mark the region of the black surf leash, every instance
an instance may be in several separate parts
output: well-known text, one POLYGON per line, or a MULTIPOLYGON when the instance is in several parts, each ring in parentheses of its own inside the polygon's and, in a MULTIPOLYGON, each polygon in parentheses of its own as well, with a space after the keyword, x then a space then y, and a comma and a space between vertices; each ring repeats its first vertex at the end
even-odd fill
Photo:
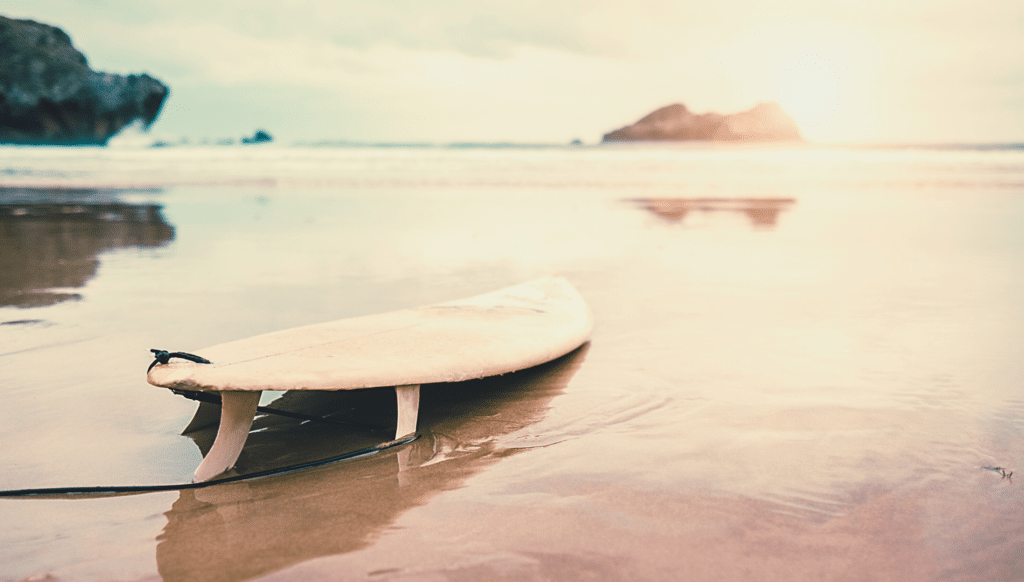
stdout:
MULTIPOLYGON (((0 497, 57 497, 71 495, 110 496, 122 494, 137 494, 167 491, 197 489, 222 484, 257 479, 331 464, 345 460, 366 456, 409 443, 419 438, 419 433, 414 433, 405 437, 323 459, 245 474, 227 477, 196 483, 132 486, 95 486, 39 488, 0 490, 0 497)), ((380 430, 386 427, 341 421, 259 406, 256 411, 285 416, 309 422, 319 422, 357 426, 374 430, 380 430)), ((210 361, 200 356, 183 352, 168 352, 164 350, 150 349, 156 358, 150 365, 147 372, 157 364, 167 364, 171 358, 178 358, 209 365, 210 361)), ((196 401, 222 404, 218 395, 205 392, 172 388, 172 392, 196 401)))
POLYGON ((0 490, 0 497, 59 497, 71 495, 110 496, 125 494, 137 494, 168 491, 197 489, 234 482, 253 480, 327 465, 345 460, 366 456, 409 443, 419 438, 419 434, 415 433, 406 437, 338 455, 333 457, 240 475, 232 476, 196 483, 130 486, 98 486, 41 488, 9 490, 0 490))

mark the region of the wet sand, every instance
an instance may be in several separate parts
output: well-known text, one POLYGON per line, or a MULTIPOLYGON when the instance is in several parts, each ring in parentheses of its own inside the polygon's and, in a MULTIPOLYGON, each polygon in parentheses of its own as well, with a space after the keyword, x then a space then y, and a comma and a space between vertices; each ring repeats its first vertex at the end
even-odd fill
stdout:
MULTIPOLYGON (((556 272, 570 279, 592 306, 596 327, 589 345, 537 369, 482 381, 423 387, 420 439, 405 447, 312 470, 198 490, 82 499, 0 499, 0 580, 470 580, 1017 580, 1024 576, 1024 508, 1020 486, 1024 441, 1024 368, 1020 356, 1024 311, 1024 154, 1019 152, 601 148, 536 150, 311 150, 281 149, 149 152, 10 150, 0 201, 0 380, 6 399, 0 414, 0 488, 186 482, 212 439, 211 429, 180 435, 198 405, 144 382, 151 348, 189 351, 266 331, 458 298, 556 272)), ((394 416, 393 392, 333 395, 267 394, 265 404, 383 427, 379 430, 260 417, 238 463, 241 473, 318 458, 384 441, 394 416)))

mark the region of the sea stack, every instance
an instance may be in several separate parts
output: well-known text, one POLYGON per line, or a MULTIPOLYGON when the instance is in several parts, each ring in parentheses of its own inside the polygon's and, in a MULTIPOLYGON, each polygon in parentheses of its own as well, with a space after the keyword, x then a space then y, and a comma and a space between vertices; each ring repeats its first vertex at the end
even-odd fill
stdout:
POLYGON ((674 104, 658 109, 633 124, 608 133, 603 136, 603 141, 663 141, 667 140, 750 141, 801 141, 802 137, 796 124, 776 103, 762 103, 747 111, 728 115, 713 113, 694 114, 682 104, 674 104))
POLYGON ((125 76, 96 72, 89 68, 86 57, 73 46, 70 38, 62 29, 29 20, 17 20, 0 16, 0 143, 35 145, 103 145, 122 128, 138 119, 147 127, 155 120, 169 92, 167 86, 146 74, 125 76))

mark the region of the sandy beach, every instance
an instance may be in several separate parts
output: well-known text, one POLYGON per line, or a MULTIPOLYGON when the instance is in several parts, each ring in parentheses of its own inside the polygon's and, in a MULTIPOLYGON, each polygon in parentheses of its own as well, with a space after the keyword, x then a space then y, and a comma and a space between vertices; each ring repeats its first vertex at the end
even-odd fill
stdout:
MULTIPOLYGON (((1024 153, 1021 149, 625 146, 526 148, 270 147, 127 149, 3 148, 0 185, 0 489, 186 483, 214 436, 210 430, 181 435, 198 405, 144 380, 152 348, 189 351, 278 329, 458 299, 557 272, 573 283, 594 311, 595 330, 585 347, 544 366, 496 378, 423 387, 419 439, 408 446, 307 471, 197 490, 87 498, 0 498, 0 581, 593 580, 890 580, 1009 581, 1024 578, 1024 360, 1019 356, 1024 322, 1024 153)), ((387 431, 259 417, 236 469, 243 473, 337 454, 387 440, 387 431)), ((394 422, 393 391, 361 394, 264 394, 263 404, 385 427, 394 422)))

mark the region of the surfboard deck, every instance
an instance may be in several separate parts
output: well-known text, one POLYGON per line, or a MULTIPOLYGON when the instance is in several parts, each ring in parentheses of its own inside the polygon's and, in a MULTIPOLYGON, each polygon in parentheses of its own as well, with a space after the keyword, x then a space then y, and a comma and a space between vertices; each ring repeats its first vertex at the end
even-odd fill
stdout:
POLYGON ((262 390, 346 390, 395 386, 398 404, 396 439, 415 432, 420 384, 469 380, 512 372, 545 363, 573 351, 589 339, 593 318, 583 298, 566 279, 554 275, 478 296, 433 305, 294 328, 212 346, 193 352, 212 363, 202 364, 178 360, 152 366, 146 377, 150 384, 174 389, 212 391, 221 393, 221 415, 217 439, 194 476, 196 481, 208 480, 232 467, 242 449, 262 390))
POLYGON ((328 322, 274 332, 194 351, 213 363, 203 365, 177 359, 150 369, 147 380, 157 386, 195 390, 231 391, 272 390, 344 390, 388 386, 460 381, 511 372, 544 363, 572 351, 588 338, 592 325, 589 310, 580 295, 563 277, 549 277, 474 297, 423 307, 328 322))

